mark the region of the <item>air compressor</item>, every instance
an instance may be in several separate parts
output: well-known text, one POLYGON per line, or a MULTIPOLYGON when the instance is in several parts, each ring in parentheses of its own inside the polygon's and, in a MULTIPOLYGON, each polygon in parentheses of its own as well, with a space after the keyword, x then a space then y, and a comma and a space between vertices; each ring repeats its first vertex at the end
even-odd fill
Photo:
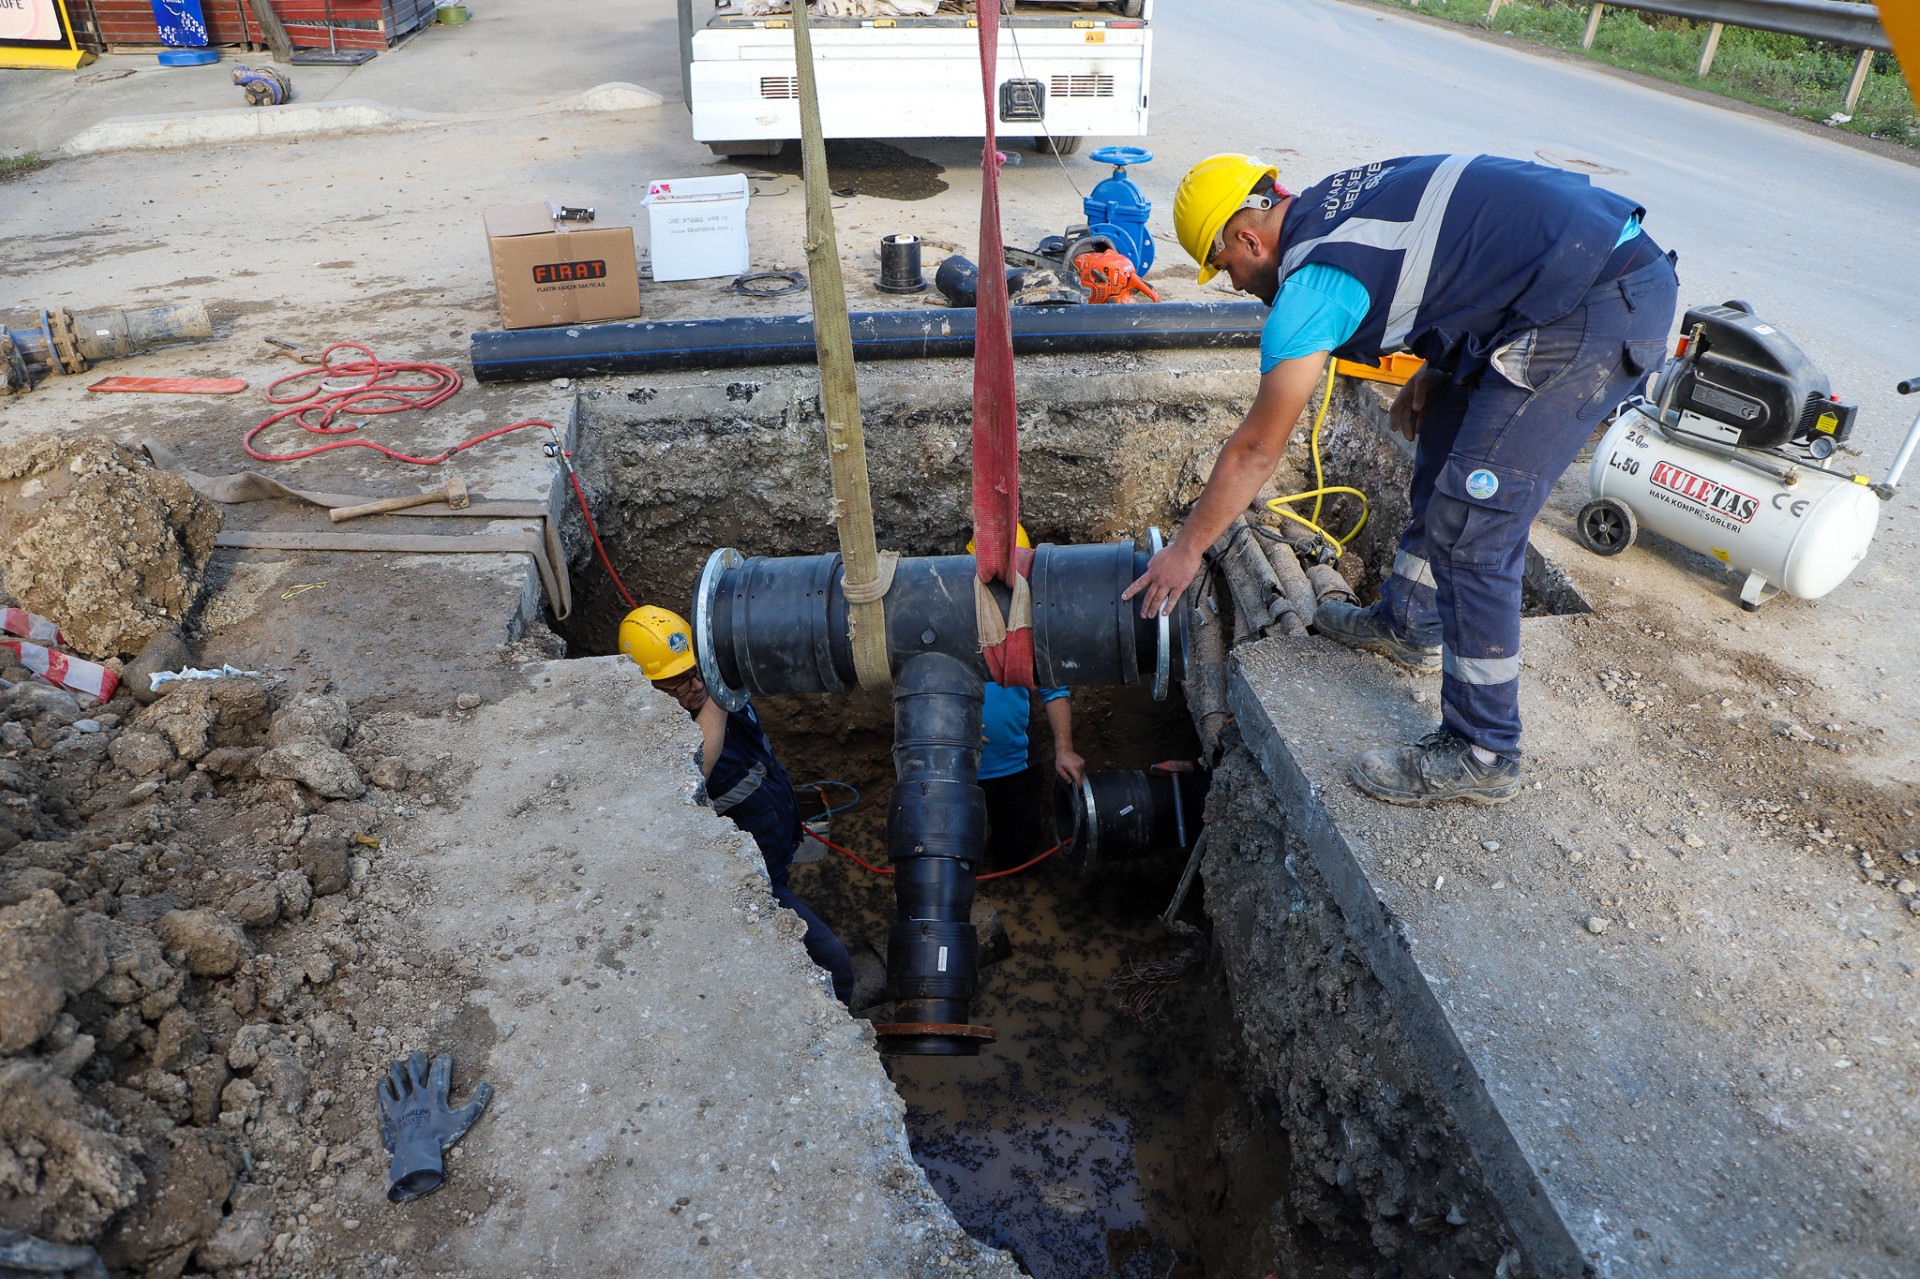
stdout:
MULTIPOLYGON (((1857 407, 1833 395, 1826 376, 1785 333, 1736 301, 1690 309, 1683 318, 1681 343, 1646 395, 1627 400, 1594 452, 1589 478, 1591 498, 1577 516, 1577 536, 1591 552, 1611 556, 1628 549, 1642 527, 1747 574, 1738 602, 1751 612, 1783 590, 1804 600, 1820 599, 1844 582, 1863 559, 1875 534, 1882 505, 1891 499, 1920 438, 1920 415, 1916 415, 1883 481, 1833 465, 1853 431, 1857 407)), ((1920 391, 1918 377, 1897 384, 1902 395, 1920 391)))

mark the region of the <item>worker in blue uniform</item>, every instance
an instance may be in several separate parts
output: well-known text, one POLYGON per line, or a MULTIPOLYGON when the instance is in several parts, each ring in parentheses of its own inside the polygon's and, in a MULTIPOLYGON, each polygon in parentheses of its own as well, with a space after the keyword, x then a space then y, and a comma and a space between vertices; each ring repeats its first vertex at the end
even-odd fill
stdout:
MULTIPOLYGON (((983 743, 977 778, 987 804, 986 867, 990 870, 1012 869, 1035 856, 1045 825, 1042 808, 1048 780, 1045 770, 1029 759, 1031 699, 1028 689, 985 682, 983 708, 983 743)), ((1084 774, 1084 760, 1074 747, 1070 692, 1065 687, 1039 689, 1054 746, 1054 775, 1077 786, 1084 774)), ((1016 546, 1029 549, 1032 544, 1024 525, 1016 526, 1016 546)), ((966 551, 972 555, 975 543, 969 540, 966 551)))
POLYGON ((1408 522, 1379 601, 1368 608, 1330 602, 1315 614, 1318 633, 1421 671, 1442 671, 1441 725, 1415 744, 1359 754, 1349 774, 1361 791, 1389 803, 1505 802, 1522 788, 1518 695, 1522 577, 1529 525, 1591 432, 1664 356, 1678 289, 1673 262, 1640 228, 1644 208, 1573 173, 1521 161, 1477 155, 1425 155, 1385 160, 1337 173, 1295 195, 1278 183, 1278 169, 1246 155, 1215 155, 1192 167, 1176 194, 1174 218, 1180 242, 1200 266, 1201 284, 1220 272, 1272 308, 1263 331, 1260 386, 1248 414, 1221 450, 1204 493, 1178 536, 1125 592, 1149 616, 1172 609, 1209 548, 1272 475, 1331 354, 1368 363, 1403 349, 1426 361, 1392 404, 1391 423, 1416 445, 1408 522))
POLYGON ((664 608, 645 605, 629 613, 620 626, 619 648, 639 666, 655 687, 671 696, 692 715, 702 732, 701 766, 708 803, 754 839, 761 852, 776 901, 799 916, 805 925, 804 948, 814 963, 830 974, 835 995, 844 1004, 851 998, 854 976, 849 952, 828 926, 808 908, 789 886, 790 866, 804 830, 792 784, 750 704, 730 713, 710 698, 697 669, 690 628, 684 618, 664 608))

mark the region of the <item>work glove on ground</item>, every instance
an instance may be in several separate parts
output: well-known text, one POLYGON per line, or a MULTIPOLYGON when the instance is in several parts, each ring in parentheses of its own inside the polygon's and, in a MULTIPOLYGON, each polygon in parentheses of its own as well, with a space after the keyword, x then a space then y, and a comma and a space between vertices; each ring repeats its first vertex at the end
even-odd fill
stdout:
POLYGON ((444 1152, 458 1142, 484 1112, 494 1093, 490 1082, 477 1083, 468 1102, 456 1110, 450 1107, 449 1094, 452 1063, 448 1054, 434 1057, 429 1070, 427 1055, 416 1051, 404 1062, 391 1062, 388 1076, 376 1086, 382 1145, 391 1154, 388 1200, 398 1204, 434 1192, 444 1182, 444 1152))

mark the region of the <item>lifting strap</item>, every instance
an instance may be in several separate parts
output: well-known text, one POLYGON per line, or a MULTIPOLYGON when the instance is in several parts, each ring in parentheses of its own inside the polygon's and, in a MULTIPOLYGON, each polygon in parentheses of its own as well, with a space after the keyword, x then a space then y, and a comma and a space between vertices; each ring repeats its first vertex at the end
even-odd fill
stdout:
POLYGON ((811 281, 811 304, 833 493, 833 512, 843 560, 843 589, 849 602, 850 636, 857 679, 862 688, 875 692, 892 686, 883 598, 891 578, 891 564, 883 579, 874 528, 847 303, 834 226, 806 0, 795 0, 792 11, 801 126, 806 215, 805 249, 811 281))
POLYGON ((1027 574, 1032 554, 1017 547, 1019 516, 1019 470, 1016 405, 1008 291, 1002 264, 1005 260, 998 197, 999 156, 996 147, 996 97, 999 0, 976 0, 985 124, 980 232, 973 396, 973 503, 976 567, 976 609, 983 654, 992 680, 1006 686, 1033 687, 1032 606, 1027 574), (1004 621, 988 585, 997 578, 1013 592, 1004 621))

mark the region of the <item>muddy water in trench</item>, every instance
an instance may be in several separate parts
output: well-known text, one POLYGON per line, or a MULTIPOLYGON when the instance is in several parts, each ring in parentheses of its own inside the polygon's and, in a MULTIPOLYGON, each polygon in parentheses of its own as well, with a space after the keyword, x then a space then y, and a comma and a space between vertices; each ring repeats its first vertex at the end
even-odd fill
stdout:
MULTIPOLYGON (((914 1155, 962 1225, 978 1238, 1010 1250, 1036 1279, 1081 1279, 1108 1275, 1134 1279, 1199 1279, 1190 1210, 1179 1179, 1188 1100, 1202 1079, 1200 1003, 1194 988, 1168 987, 1160 1020, 1145 1028, 1123 1017, 1104 983, 1128 961, 1167 959, 1181 951, 1156 920, 1172 894, 1182 863, 1178 855, 1126 866, 1087 886, 1052 858, 1024 873, 981 885, 981 895, 998 909, 1013 943, 1013 957, 984 970, 972 1020, 996 1028, 1000 1038, 977 1058, 890 1058, 889 1072, 905 1101, 914 1155)), ((778 707, 761 711, 796 781, 831 777, 860 787, 862 805, 834 816, 834 838, 875 865, 884 865, 885 803, 893 772, 885 734, 862 731, 844 745, 825 735, 782 732, 778 707)), ((855 952, 884 940, 893 912, 892 882, 831 854, 824 861, 794 868, 793 886, 855 952)), ((1076 698, 1087 702, 1075 734, 1092 767, 1138 766, 1177 753, 1184 718, 1156 730, 1171 708, 1109 707, 1098 698, 1076 698), (1140 744, 1143 735, 1163 747, 1158 755, 1140 744)), ((1033 731, 1042 748, 1049 740, 1037 714, 1033 731)))

